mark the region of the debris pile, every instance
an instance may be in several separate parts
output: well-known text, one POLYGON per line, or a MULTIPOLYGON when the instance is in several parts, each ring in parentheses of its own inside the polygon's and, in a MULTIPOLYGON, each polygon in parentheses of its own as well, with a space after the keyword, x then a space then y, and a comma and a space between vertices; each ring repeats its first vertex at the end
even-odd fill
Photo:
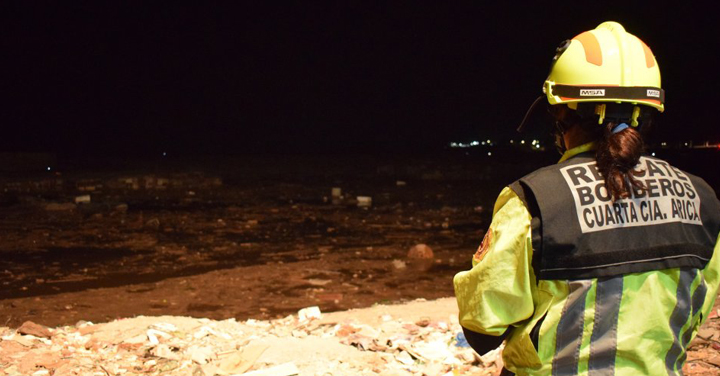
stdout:
POLYGON ((720 374, 720 297, 718 297, 712 310, 708 316, 708 318, 699 330, 695 338, 688 347, 687 358, 686 362, 683 368, 683 374, 687 376, 702 375, 715 375, 720 374))
POLYGON ((377 318, 378 325, 369 325, 353 319, 336 319, 331 314, 323 316, 317 307, 309 307, 285 318, 265 321, 251 319, 241 322, 231 319, 219 321, 175 316, 142 316, 99 324, 88 322, 51 329, 29 322, 16 329, 0 328, 0 375, 104 376, 109 375, 246 375, 250 376, 331 375, 496 375, 502 367, 499 349, 479 357, 462 338, 456 317, 450 315, 446 321, 426 318, 411 322, 385 314, 377 318))
MULTIPOLYGON (((0 328, 0 376, 28 375, 79 376, 135 375, 250 376, 331 376, 350 375, 419 376, 498 375, 502 367, 501 348, 480 356, 467 346, 454 313, 447 315, 447 320, 439 319, 439 314, 447 314, 451 298, 432 301, 418 300, 400 305, 380 305, 364 309, 321 314, 319 307, 308 307, 282 319, 238 321, 231 319, 217 321, 179 316, 141 316, 99 324, 84 322, 52 329, 28 321, 16 329, 0 328)), ((690 346, 683 374, 693 376, 717 374, 720 366, 720 309, 716 306, 690 346)))

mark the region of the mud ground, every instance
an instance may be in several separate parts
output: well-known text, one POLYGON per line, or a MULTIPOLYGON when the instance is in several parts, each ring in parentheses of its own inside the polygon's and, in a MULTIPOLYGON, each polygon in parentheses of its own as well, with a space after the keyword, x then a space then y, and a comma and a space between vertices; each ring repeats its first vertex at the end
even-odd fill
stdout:
POLYGON ((258 157, 116 165, 103 163, 38 174, 16 174, 2 179, 0 262, 0 322, 13 328, 28 319, 49 326, 70 325, 82 320, 100 322, 139 315, 179 315, 219 319, 276 318, 308 306, 317 305, 325 312, 368 306, 376 303, 452 296, 452 275, 466 268, 489 222, 494 200, 505 181, 489 177, 498 175, 498 167, 473 158, 446 160, 395 160, 325 156, 308 158, 258 157), (429 259, 407 259, 408 250, 416 244, 427 244, 434 252, 429 259), (358 207, 357 196, 372 197, 372 207, 358 207), (332 188, 341 188, 342 196, 333 198, 332 188))
POLYGON ((219 319, 278 318, 294 313, 301 308, 318 305, 324 313, 419 298, 432 299, 453 296, 452 275, 470 267, 470 260, 489 223, 495 199, 501 188, 524 174, 557 160, 557 154, 494 150, 493 155, 461 153, 417 157, 347 156, 262 156, 124 161, 104 160, 69 163, 50 172, 2 174, 0 184, 0 323, 15 328, 27 319, 52 327, 86 321, 101 322, 140 315, 176 315, 219 319), (434 251, 430 259, 408 259, 409 248, 424 243, 434 251), (371 207, 358 207, 357 196, 372 197, 371 207), (332 198, 332 188, 340 188, 343 196, 332 198))

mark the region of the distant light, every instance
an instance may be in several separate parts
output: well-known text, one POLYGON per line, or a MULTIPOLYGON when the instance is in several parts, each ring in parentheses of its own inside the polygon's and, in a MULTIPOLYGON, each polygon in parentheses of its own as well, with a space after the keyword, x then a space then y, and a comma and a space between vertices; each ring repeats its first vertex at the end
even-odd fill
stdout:
POLYGON ((525 140, 521 140, 521 144, 525 144, 525 140))
POLYGON ((168 154, 165 152, 163 152, 162 155, 165 156, 168 154))
POLYGON ((510 144, 514 144, 514 140, 510 140, 510 144))
POLYGON ((479 145, 479 142, 477 141, 473 141, 469 144, 472 146, 476 146, 479 145))
POLYGON ((47 169, 47 171, 51 171, 51 167, 48 166, 47 169))
POLYGON ((651 155, 654 156, 657 154, 654 152, 652 152, 651 155))
POLYGON ((490 156, 493 154, 490 152, 489 151, 487 155, 490 156))
POLYGON ((492 142, 492 141, 488 139, 486 142, 489 144, 493 143, 492 142))

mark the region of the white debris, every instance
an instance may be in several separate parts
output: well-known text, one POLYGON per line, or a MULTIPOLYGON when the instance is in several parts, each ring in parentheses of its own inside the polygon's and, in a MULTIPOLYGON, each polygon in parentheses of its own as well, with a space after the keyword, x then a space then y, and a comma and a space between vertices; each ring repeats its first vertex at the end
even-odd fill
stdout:
POLYGON ((393 267, 398 270, 401 270, 406 268, 406 263, 403 261, 398 259, 394 259, 392 262, 393 267))
POLYGON ((331 375, 340 376, 377 374, 394 375, 443 375, 454 370, 460 374, 490 374, 498 372, 502 364, 500 349, 480 357, 467 347, 455 347, 455 337, 461 330, 458 324, 423 317, 412 322, 403 321, 400 316, 383 313, 373 316, 377 324, 369 325, 349 319, 327 321, 317 305, 299 310, 297 314, 274 320, 249 320, 242 322, 231 319, 220 321, 182 317, 163 316, 155 318, 143 316, 96 325, 87 331, 88 324, 80 323, 75 327, 56 328, 51 340, 30 339, 7 330, 1 331, 3 340, 0 344, 5 363, 0 363, 0 375, 26 374, 31 375, 91 375, 97 374, 128 375, 152 374, 160 376, 205 375, 289 376, 294 375, 331 375), (4 341, 19 343, 7 347, 4 341))
POLYGON ((367 208, 372 206, 372 197, 366 196, 357 196, 356 198, 358 207, 367 208))
POLYGON ((187 354, 189 354, 191 359, 195 362, 202 365, 208 363, 211 359, 215 358, 215 353, 211 347, 207 346, 202 346, 192 345, 186 350, 187 354))
POLYGON ((147 330, 146 334, 151 344, 156 345, 160 343, 158 337, 164 338, 168 338, 172 337, 168 334, 159 330, 154 329, 150 329, 148 330, 147 330))
POLYGON ((409 353, 405 351, 401 351, 395 358, 400 362, 406 365, 412 365, 416 362, 415 361, 409 353))
POLYGON ((320 309, 318 306, 314 306, 310 307, 304 308, 298 311, 298 318, 300 322, 310 321, 311 320, 316 319, 320 319, 322 316, 320 309))
POLYGON ((166 323, 160 322, 161 323, 156 323, 151 325, 150 327, 151 329, 155 329, 166 332, 174 332, 178 330, 178 328, 174 325, 170 323, 166 323))
POLYGON ((79 196, 76 196, 74 201, 75 201, 76 204, 85 203, 90 203, 91 201, 91 196, 89 195, 83 195, 79 196))

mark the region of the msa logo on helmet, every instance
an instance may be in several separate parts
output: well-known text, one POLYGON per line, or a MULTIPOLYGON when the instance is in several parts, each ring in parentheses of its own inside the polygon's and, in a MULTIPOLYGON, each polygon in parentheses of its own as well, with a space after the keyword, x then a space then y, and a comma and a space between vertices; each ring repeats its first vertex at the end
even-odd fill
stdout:
POLYGON ((649 97, 653 97, 660 98, 660 92, 659 90, 649 89, 647 91, 647 96, 649 97))
POLYGON ((580 92, 580 96, 605 96, 605 89, 581 89, 580 92))

